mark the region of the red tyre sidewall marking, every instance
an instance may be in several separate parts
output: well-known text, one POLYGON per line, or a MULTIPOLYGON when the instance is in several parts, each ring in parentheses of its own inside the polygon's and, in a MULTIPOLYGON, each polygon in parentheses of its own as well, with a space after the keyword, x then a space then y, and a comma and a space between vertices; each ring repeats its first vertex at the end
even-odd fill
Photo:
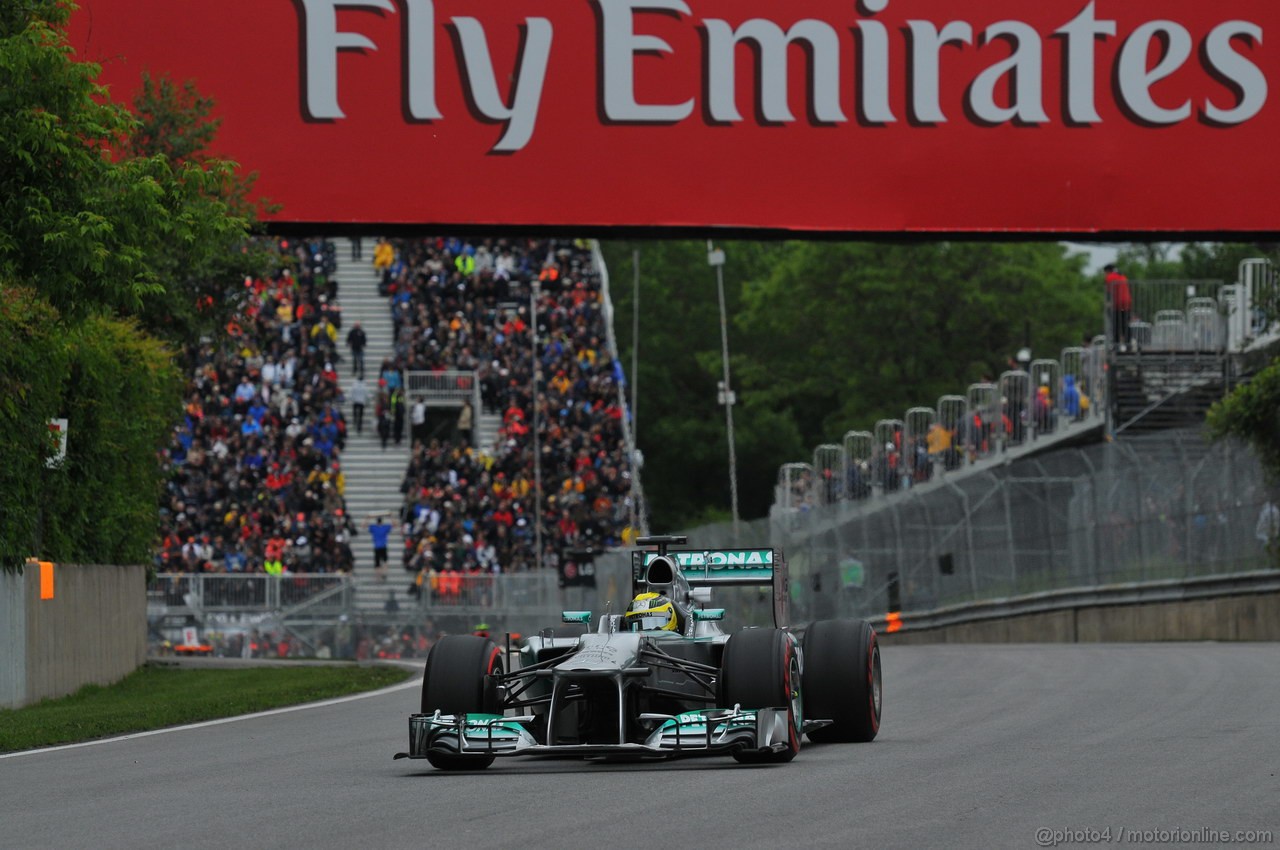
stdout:
MULTIPOLYGON (((501 649, 495 646, 486 664, 486 670, 485 675, 488 676, 493 674, 495 667, 495 663, 500 655, 501 649)), ((484 698, 488 691, 488 685, 482 681, 482 704, 486 702, 484 698)))

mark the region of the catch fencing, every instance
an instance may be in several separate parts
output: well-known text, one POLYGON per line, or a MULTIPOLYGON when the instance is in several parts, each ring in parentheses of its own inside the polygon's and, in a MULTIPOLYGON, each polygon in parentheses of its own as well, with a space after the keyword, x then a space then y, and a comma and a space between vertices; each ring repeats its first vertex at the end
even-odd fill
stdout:
MULTIPOLYGON (((1236 443, 1209 444, 1198 431, 1174 431, 1082 448, 1066 449, 945 480, 946 486, 900 492, 881 499, 775 509, 770 520, 745 525, 741 546, 768 545, 785 550, 791 569, 794 618, 834 616, 879 617, 893 611, 921 611, 1056 590, 1229 575, 1275 568, 1274 547, 1280 521, 1254 452, 1236 443)), ((699 529, 689 534, 707 545, 725 545, 732 537, 722 529, 699 529)))
POLYGON ((340 574, 294 574, 278 576, 263 574, 209 574, 159 573, 149 582, 147 588, 148 607, 154 610, 187 609, 194 613, 237 612, 274 612, 300 605, 321 606, 328 610, 340 612, 353 602, 354 584, 350 578, 340 574))
MULTIPOLYGON (((1088 594, 1116 587, 1152 587, 1268 572, 1276 576, 1280 513, 1253 451, 1234 443, 1209 444, 1198 431, 1170 431, 1031 457, 943 478, 939 486, 907 488, 876 498, 776 508, 769 518, 741 524, 736 540, 731 522, 686 531, 691 546, 780 549, 790 565, 791 622, 831 617, 882 618, 890 611, 910 615, 1065 591, 1088 594)), ((344 584, 320 587, 341 577, 160 575, 148 589, 152 603, 186 604, 206 612, 259 610, 280 612, 280 623, 312 651, 323 644, 344 655, 335 630, 349 618, 365 632, 383 636, 470 630, 485 621, 496 635, 508 630, 529 634, 557 623, 560 610, 623 611, 632 594, 629 551, 600 553, 595 560, 595 587, 561 587, 554 571, 464 577, 456 590, 426 581, 419 600, 403 597, 395 612, 358 612, 344 584), (289 588, 312 595, 293 610, 280 604, 289 588)), ((770 588, 717 588, 714 605, 726 608, 728 624, 766 624, 772 620, 770 588)))

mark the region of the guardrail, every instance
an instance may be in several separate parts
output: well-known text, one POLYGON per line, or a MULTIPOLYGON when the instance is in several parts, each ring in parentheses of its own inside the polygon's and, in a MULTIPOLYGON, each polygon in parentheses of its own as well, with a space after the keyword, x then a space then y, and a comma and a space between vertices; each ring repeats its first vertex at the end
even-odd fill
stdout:
POLYGON ((922 631, 964 624, 1083 608, 1176 602, 1240 595, 1280 592, 1280 570, 1259 570, 1241 573, 1172 580, 1124 583, 1085 588, 1060 589, 1001 599, 984 600, 921 611, 897 612, 871 619, 873 626, 882 631, 922 631))

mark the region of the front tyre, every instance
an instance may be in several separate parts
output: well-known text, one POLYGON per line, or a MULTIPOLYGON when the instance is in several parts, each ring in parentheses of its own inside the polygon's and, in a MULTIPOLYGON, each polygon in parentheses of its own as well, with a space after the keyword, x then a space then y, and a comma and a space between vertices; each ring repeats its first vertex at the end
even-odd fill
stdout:
POLYGON ((809 733, 810 740, 816 743, 841 742, 869 742, 875 738, 879 730, 882 702, 881 665, 876 633, 866 621, 826 620, 813 623, 804 634, 804 685, 810 718, 833 720, 832 725, 809 733))
POLYGON ((722 660, 719 690, 719 704, 729 709, 738 704, 742 709, 786 708, 788 732, 786 748, 778 752, 739 751, 732 754, 740 763, 782 763, 791 761, 799 751, 804 712, 799 659, 793 639, 780 629, 743 629, 732 636, 726 644, 722 660))
MULTIPOLYGON (((496 689, 488 682, 488 676, 504 672, 501 651, 491 639, 470 635, 453 635, 441 638, 433 647, 428 657, 423 682, 421 709, 423 713, 430 714, 438 710, 447 715, 482 714, 502 714, 502 705, 496 689)), ((428 752, 427 759, 434 767, 445 770, 469 770, 487 768, 494 760, 494 756, 428 752)))

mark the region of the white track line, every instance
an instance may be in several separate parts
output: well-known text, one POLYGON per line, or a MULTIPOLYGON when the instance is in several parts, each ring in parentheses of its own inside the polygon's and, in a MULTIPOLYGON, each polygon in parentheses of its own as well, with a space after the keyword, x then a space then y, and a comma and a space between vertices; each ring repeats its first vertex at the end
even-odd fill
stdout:
POLYGON ((254 713, 123 735, 43 748, 0 754, 0 760, 120 742, 164 734, 202 728, 335 705, 388 694, 413 687, 421 687, 421 679, 417 676, 412 676, 404 682, 380 689, 321 701, 272 709, 254 713))

